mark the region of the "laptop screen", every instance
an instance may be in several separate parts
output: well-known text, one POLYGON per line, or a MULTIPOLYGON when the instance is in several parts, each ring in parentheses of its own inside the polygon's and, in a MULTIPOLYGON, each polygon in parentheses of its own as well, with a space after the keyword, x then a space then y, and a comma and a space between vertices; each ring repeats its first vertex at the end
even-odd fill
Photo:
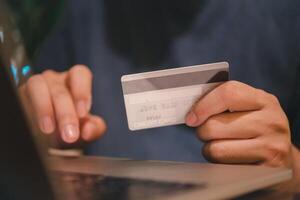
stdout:
POLYGON ((54 199, 53 193, 44 167, 38 153, 32 137, 30 128, 25 117, 15 86, 20 84, 31 74, 31 69, 27 62, 24 49, 22 45, 21 38, 16 28, 13 24, 13 16, 9 14, 4 1, 0 0, 0 90, 1 94, 0 103, 0 125, 1 129, 0 152, 1 163, 0 168, 0 199, 21 199, 25 200, 40 199, 54 199))

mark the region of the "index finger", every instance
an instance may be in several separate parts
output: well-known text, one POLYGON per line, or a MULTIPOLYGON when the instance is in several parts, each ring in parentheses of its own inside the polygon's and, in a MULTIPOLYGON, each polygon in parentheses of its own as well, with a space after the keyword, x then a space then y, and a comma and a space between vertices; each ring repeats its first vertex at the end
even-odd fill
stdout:
POLYGON ((76 108, 78 116, 81 118, 85 117, 89 112, 91 107, 92 95, 92 74, 90 70, 86 66, 82 65, 77 65, 70 69, 70 70, 68 74, 68 84, 70 88, 71 92, 76 108))
POLYGON ((194 127, 201 125, 204 122, 210 117, 214 115, 228 111, 232 112, 237 111, 248 111, 259 110, 263 108, 266 103, 264 99, 265 91, 259 90, 247 85, 240 82, 234 81, 229 81, 219 86, 206 95, 196 103, 186 117, 186 121, 187 125, 194 127))

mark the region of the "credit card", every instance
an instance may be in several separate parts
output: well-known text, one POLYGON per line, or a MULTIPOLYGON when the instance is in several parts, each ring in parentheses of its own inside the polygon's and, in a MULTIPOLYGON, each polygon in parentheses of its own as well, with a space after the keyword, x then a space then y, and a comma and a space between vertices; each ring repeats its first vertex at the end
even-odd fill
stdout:
POLYGON ((121 77, 122 86, 129 130, 136 130, 181 124, 185 123, 185 117, 188 112, 196 101, 200 99, 204 95, 216 87, 229 79, 229 64, 226 62, 216 63, 175 68, 135 74, 125 75, 121 77))

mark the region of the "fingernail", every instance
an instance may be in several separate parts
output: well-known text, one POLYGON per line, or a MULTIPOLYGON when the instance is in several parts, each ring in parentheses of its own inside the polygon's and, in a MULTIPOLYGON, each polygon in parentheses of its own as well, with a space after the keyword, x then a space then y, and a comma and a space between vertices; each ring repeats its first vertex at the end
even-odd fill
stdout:
POLYGON ((186 124, 189 126, 195 126, 197 122, 198 119, 196 115, 193 111, 190 111, 186 118, 186 124))
POLYGON ((44 117, 42 121, 41 128, 44 133, 49 134, 53 132, 55 128, 54 127, 54 123, 52 119, 50 118, 52 117, 46 116, 48 117, 44 117))
POLYGON ((63 129, 62 138, 65 142, 70 143, 72 143, 78 140, 79 138, 79 130, 76 128, 77 127, 71 124, 67 124, 69 125, 65 125, 63 129))
POLYGON ((85 101, 82 100, 78 102, 77 105, 77 111, 78 115, 80 118, 85 117, 88 111, 87 112, 87 107, 85 101))

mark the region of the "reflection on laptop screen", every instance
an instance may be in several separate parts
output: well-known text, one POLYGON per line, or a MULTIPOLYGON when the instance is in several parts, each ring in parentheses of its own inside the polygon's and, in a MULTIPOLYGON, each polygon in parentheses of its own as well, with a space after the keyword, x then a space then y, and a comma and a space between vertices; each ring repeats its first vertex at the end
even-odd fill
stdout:
POLYGON ((29 65, 26 57, 26 53, 23 45, 21 36, 16 26, 14 26, 13 18, 8 16, 2 8, 0 15, 0 38, 1 46, 2 62, 4 62, 5 66, 9 71, 17 86, 23 83, 30 75, 32 70, 30 65, 29 65))

